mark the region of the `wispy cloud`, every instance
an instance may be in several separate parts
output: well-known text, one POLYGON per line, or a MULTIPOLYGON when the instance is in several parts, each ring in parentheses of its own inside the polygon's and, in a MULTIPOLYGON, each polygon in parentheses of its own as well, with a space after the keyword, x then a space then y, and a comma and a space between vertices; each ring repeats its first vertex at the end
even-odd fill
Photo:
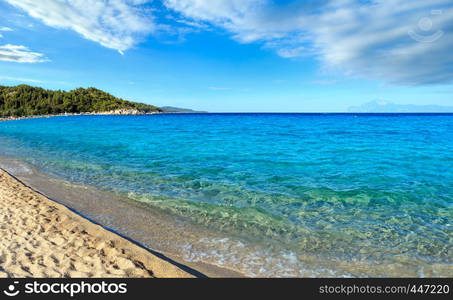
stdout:
POLYGON ((152 32, 155 28, 152 16, 141 6, 149 0, 42 0, 38 1, 32 0, 4 0, 10 4, 25 11, 32 17, 40 20, 49 26, 57 28, 73 30, 85 38, 98 43, 105 47, 117 50, 121 53, 129 49, 142 39, 143 36, 152 32))
POLYGON ((378 0, 357 1, 351 0, 312 0, 306 1, 290 0, 286 1, 270 0, 156 0, 4 0, 51 27, 73 30, 85 38, 122 53, 137 44, 150 34, 173 36, 183 42, 186 34, 203 30, 211 30, 218 28, 231 33, 232 38, 241 43, 259 43, 266 49, 270 49, 285 58, 308 56, 318 59, 323 69, 353 77, 380 80, 385 83, 410 85, 453 84, 453 57, 450 52, 453 47, 453 2, 449 0, 394 0, 390 1, 378 0), (170 25, 153 16, 161 2, 175 21, 170 25))
POLYGON ((17 45, 5 44, 7 45, 0 46, 0 61, 7 61, 21 63, 35 63, 48 62, 49 60, 42 53, 34 52, 25 46, 17 45))
POLYGON ((17 82, 34 83, 39 84, 46 83, 45 81, 34 79, 26 78, 12 77, 8 76, 4 76, 0 75, 0 80, 5 81, 17 82))
POLYGON ((0 26, 0 34, 0 38, 3 38, 3 34, 1 32, 9 32, 14 30, 8 27, 4 27, 0 26))
POLYGON ((174 19, 175 22, 192 27, 200 29, 209 30, 210 28, 209 26, 203 23, 199 22, 192 21, 185 19, 174 19))
POLYGON ((412 85, 444 83, 453 83, 453 57, 450 52, 453 47, 453 3, 449 0, 396 0, 390 1, 376 0, 364 1, 342 0, 308 1, 288 1, 284 3, 274 0, 215 0, 211 1, 191 0, 164 0, 167 7, 176 11, 189 20, 200 21, 225 29, 232 33, 233 38, 242 43, 261 42, 265 48, 273 49, 282 57, 289 58, 306 55, 314 56, 326 67, 351 76, 383 80, 390 83, 412 85))
POLYGON ((7 32, 13 31, 13 29, 9 27, 4 27, 0 26, 0 31, 7 32))
POLYGON ((302 46, 298 46, 300 47, 290 47, 286 48, 284 47, 280 48, 280 46, 277 50, 277 54, 282 57, 287 58, 291 58, 300 57, 305 53, 307 52, 306 47, 302 46))

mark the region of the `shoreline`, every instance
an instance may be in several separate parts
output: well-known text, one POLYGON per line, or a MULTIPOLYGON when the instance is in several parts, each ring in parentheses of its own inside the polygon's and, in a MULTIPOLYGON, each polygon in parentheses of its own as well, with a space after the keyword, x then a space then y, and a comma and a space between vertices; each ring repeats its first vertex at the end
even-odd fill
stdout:
POLYGON ((188 112, 180 111, 182 112, 162 111, 158 112, 154 111, 152 112, 148 112, 133 110, 128 110, 120 109, 118 110, 109 111, 101 112, 90 112, 70 113, 52 114, 42 115, 20 116, 16 116, 0 117, 0 122, 7 121, 11 121, 31 119, 46 118, 58 117, 81 116, 106 116, 110 115, 121 116, 140 116, 162 114, 207 114, 210 112, 200 112, 196 111, 192 112, 188 112))
POLYGON ((0 171, 4 171, 24 185, 52 202, 62 205, 71 211, 89 222, 100 226, 105 230, 119 236, 137 246, 144 249, 149 253, 162 259, 197 277, 232 278, 248 277, 242 273, 224 266, 219 266, 214 263, 195 260, 187 260, 186 256, 190 257, 191 253, 177 251, 168 245, 178 243, 181 237, 186 238, 194 237, 194 229, 200 238, 208 237, 212 238, 211 233, 199 230, 178 217, 151 208, 138 202, 119 195, 90 186, 77 184, 49 174, 43 173, 34 166, 14 158, 0 157, 0 171))
POLYGON ((77 278, 92 277, 96 278, 105 277, 126 278, 130 277, 157 278, 189 278, 195 276, 187 272, 191 268, 181 269, 182 265, 178 266, 157 253, 153 253, 133 242, 93 222, 65 205, 56 202, 29 187, 4 170, 0 169, 0 208, 2 219, 0 230, 2 237, 0 248, 0 277, 14 277, 55 278, 64 277, 77 278))
POLYGON ((18 117, 14 116, 6 117, 0 117, 0 122, 44 118, 78 116, 105 116, 109 115, 122 116, 133 115, 137 116, 154 115, 164 115, 168 114, 175 115, 198 114, 291 114, 314 115, 421 115, 449 115, 453 114, 449 112, 421 112, 417 113, 415 112, 381 113, 375 112, 371 113, 361 112, 336 112, 332 113, 314 112, 307 113, 301 112, 294 113, 288 112, 266 113, 268 112, 249 112, 241 113, 219 112, 215 113, 207 112, 152 112, 148 113, 144 112, 132 113, 99 112, 98 112, 87 112, 83 113, 72 113, 60 114, 42 115, 28 116, 18 117))
POLYGON ((44 115, 22 116, 20 117, 18 116, 0 117, 0 122, 5 121, 11 121, 31 119, 44 118, 60 117, 73 116, 92 116, 115 115, 149 115, 160 114, 163 112, 153 112, 145 113, 147 112, 125 111, 108 111, 106 112, 92 112, 72 113, 54 114, 44 115))

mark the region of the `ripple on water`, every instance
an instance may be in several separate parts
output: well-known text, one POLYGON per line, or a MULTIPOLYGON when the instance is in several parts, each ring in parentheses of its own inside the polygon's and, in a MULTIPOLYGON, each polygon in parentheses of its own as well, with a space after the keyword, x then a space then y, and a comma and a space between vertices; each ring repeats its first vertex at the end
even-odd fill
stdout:
MULTIPOLYGON (((111 191, 165 212, 204 226, 217 234, 209 238, 175 242, 174 248, 185 255, 187 260, 207 261, 233 268, 254 276, 452 276, 453 238, 451 223, 453 216, 453 160, 453 115, 439 116, 404 115, 398 116, 300 115, 294 114, 234 115, 169 115, 138 117, 79 117, 30 120, 0 124, 0 148, 4 156, 21 159, 45 172, 77 184, 84 184, 111 191)), ((14 172, 28 172, 28 168, 8 166, 14 172)))

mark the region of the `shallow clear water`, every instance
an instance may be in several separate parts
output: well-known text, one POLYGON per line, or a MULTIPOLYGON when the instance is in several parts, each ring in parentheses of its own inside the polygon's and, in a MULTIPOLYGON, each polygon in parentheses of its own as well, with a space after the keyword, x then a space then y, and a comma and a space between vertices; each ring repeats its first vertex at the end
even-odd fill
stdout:
POLYGON ((175 246, 185 250, 187 260, 200 260, 230 266, 254 276, 313 276, 330 274, 334 276, 453 276, 453 115, 253 114, 189 114, 185 115, 117 116, 86 116, 23 120, 0 123, 0 155, 23 159, 45 172, 73 182, 85 184, 112 191, 169 213, 179 215, 218 233, 219 239, 201 239, 197 242, 175 241, 175 246))

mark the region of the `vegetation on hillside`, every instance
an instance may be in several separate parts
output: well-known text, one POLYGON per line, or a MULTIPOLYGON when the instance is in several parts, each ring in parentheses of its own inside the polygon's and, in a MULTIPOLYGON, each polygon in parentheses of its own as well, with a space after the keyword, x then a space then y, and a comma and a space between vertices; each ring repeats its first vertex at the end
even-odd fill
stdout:
POLYGON ((105 92, 95 88, 79 88, 68 92, 59 90, 55 91, 26 85, 13 86, 15 87, 5 86, 0 86, 0 117, 42 115, 68 113, 105 112, 122 109, 125 110, 137 110, 145 113, 162 111, 158 107, 141 103, 127 101, 113 96, 105 92))

